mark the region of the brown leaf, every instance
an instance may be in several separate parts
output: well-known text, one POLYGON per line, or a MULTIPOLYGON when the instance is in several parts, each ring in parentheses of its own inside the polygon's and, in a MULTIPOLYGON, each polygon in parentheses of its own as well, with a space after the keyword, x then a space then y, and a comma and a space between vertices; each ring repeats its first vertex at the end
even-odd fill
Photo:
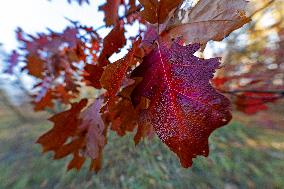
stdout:
POLYGON ((100 10, 104 11, 105 15, 104 22, 105 20, 106 26, 110 26, 114 25, 118 22, 119 18, 118 11, 119 5, 121 4, 121 0, 107 0, 107 2, 103 5, 99 7, 99 11, 100 10))
POLYGON ((102 149, 103 149, 106 143, 106 128, 103 121, 101 117, 100 110, 104 100, 99 98, 87 108, 80 115, 81 120, 82 118, 82 122, 79 127, 81 131, 85 131, 87 133, 86 136, 86 152, 92 159, 96 159, 100 157, 100 153, 102 153, 102 149))
POLYGON ((128 72, 129 67, 134 65, 137 63, 137 59, 135 58, 135 54, 139 47, 141 40, 137 40, 139 41, 134 42, 132 48, 125 57, 111 64, 107 65, 104 71, 100 80, 102 87, 106 89, 108 93, 109 99, 110 97, 109 101, 113 101, 116 94, 119 90, 122 84, 123 80, 127 79, 126 78, 127 70, 128 72))
POLYGON ((37 142, 41 144, 44 152, 49 151, 54 151, 54 159, 59 159, 64 157, 70 154, 73 154, 73 158, 68 166, 68 170, 73 168, 80 169, 85 160, 86 157, 90 157, 92 161, 90 168, 92 170, 98 171, 101 166, 100 164, 102 156, 103 149, 107 142, 106 137, 107 131, 107 127, 104 123, 101 117, 100 110, 104 100, 99 98, 93 103, 86 108, 84 107, 87 105, 87 101, 85 98, 78 103, 73 103, 71 109, 61 113, 57 114, 50 119, 50 121, 54 122, 54 127, 49 131, 40 137, 37 142), (68 139, 71 141, 67 143, 68 139), (83 107, 85 109, 82 111, 83 107))
POLYGON ((44 64, 45 64, 42 59, 41 59, 37 56, 32 55, 28 55, 26 58, 27 63, 26 68, 28 70, 29 74, 38 78, 42 78, 43 77, 42 73, 44 70, 44 64))
MULTIPOLYGON (((137 131, 134 137, 134 141, 136 146, 141 140, 142 139, 146 137, 150 137, 154 136, 155 132, 155 131, 152 125, 151 126, 150 118, 144 110, 142 113, 140 113, 138 121, 138 126, 137 131)), ((143 100, 147 100, 146 98, 143 100)))
POLYGON ((144 19, 153 24, 158 23, 162 23, 169 17, 170 13, 174 9, 183 1, 181 0, 159 0, 161 1, 155 0, 139 0, 140 3, 144 6, 144 10, 141 13, 141 14, 144 18, 144 19))
POLYGON ((61 102, 65 104, 69 104, 71 99, 75 98, 75 97, 71 92, 71 94, 67 92, 69 91, 65 89, 67 88, 60 84, 56 86, 55 87, 52 92, 53 92, 53 96, 57 98, 56 99, 60 100, 61 102))
MULTIPOLYGON (((147 106, 147 102, 145 101, 141 101, 141 102, 138 106, 134 108, 131 101, 131 94, 133 90, 142 80, 142 78, 135 78, 135 80, 130 80, 132 81, 129 85, 122 89, 122 90, 112 101, 116 103, 108 103, 108 111, 104 113, 104 119, 106 123, 111 125, 111 129, 115 131, 119 136, 123 136, 127 133, 125 132, 130 132, 134 130, 134 129, 137 125, 138 117, 142 109, 143 109, 147 106)), ((141 133, 141 128, 139 129, 138 127, 138 130, 134 140, 135 140, 136 145, 138 143, 140 139, 148 135, 151 132, 142 131, 141 133)), ((147 100, 146 97, 145 100, 147 100)))
POLYGON ((137 124, 138 115, 139 109, 137 108, 135 109, 132 104, 130 100, 121 98, 117 103, 110 106, 109 105, 108 111, 109 109, 109 116, 111 124, 111 129, 115 131, 120 136, 122 136, 126 134, 126 132, 130 132, 133 131, 137 124))
POLYGON ((79 117, 78 117, 82 109, 86 106, 88 100, 84 99, 77 103, 72 104, 72 105, 71 109, 52 116, 49 120, 53 122, 54 124, 53 128, 43 135, 37 140, 37 143, 41 144, 44 152, 49 151, 56 151, 60 149, 64 144, 70 136, 74 136, 76 133, 78 126, 80 122, 79 117))
POLYGON ((79 138, 77 139, 76 139, 69 143, 62 146, 62 147, 55 151, 54 158, 55 159, 59 159, 64 157, 68 155, 73 153, 74 152, 78 151, 78 149, 82 148, 83 144, 84 146, 84 141, 83 139, 85 138, 79 138))
POLYGON ((84 72, 83 76, 85 81, 88 86, 92 86, 98 89, 100 89, 101 88, 100 79, 104 70, 103 69, 103 68, 97 65, 87 64, 86 64, 84 68, 84 72))
POLYGON ((74 169, 80 170, 80 169, 85 161, 85 157, 83 157, 77 152, 73 154, 73 158, 68 165, 67 170, 70 170, 76 168, 74 169))
POLYGON ((52 101, 53 97, 52 90, 50 89, 46 89, 45 93, 43 94, 42 98, 39 98, 37 101, 37 97, 39 97, 41 96, 37 96, 34 101, 34 111, 38 111, 43 110, 46 108, 53 108, 54 105, 52 101))
POLYGON ((186 43, 197 43, 206 44, 209 40, 220 41, 223 39, 233 31, 241 27, 251 20, 245 16, 245 8, 248 2, 244 0, 218 0, 214 1, 208 0, 200 0, 189 12, 184 18, 178 20, 178 16, 174 17, 174 19, 167 27, 167 31, 163 33, 163 38, 169 41, 174 38, 182 37, 186 43))
POLYGON ((101 66, 105 66, 109 64, 109 62, 108 58, 113 54, 119 52, 122 47, 126 44, 126 39, 124 35, 125 31, 125 30, 122 24, 118 23, 104 39, 103 42, 103 47, 104 47, 98 59, 98 61, 101 66))

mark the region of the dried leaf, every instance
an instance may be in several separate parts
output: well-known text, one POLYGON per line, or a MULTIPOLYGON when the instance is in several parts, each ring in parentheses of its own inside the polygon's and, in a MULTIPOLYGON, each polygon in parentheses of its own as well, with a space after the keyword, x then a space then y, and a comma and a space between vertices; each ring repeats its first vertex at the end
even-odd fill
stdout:
POLYGON ((115 26, 108 35, 104 38, 103 43, 103 47, 104 47, 99 57, 98 61, 101 66, 105 66, 109 64, 109 60, 108 59, 112 54, 117 53, 119 52, 122 47, 126 44, 126 40, 124 35, 125 31, 123 26, 119 23, 115 25, 115 26))
POLYGON ((101 161, 103 149, 107 142, 106 138, 107 128, 104 123, 101 117, 100 110, 104 99, 96 99, 96 101, 90 105, 82 112, 83 108, 87 105, 87 100, 83 99, 78 103, 73 103, 71 109, 61 113, 57 114, 49 119, 54 123, 54 127, 49 131, 40 137, 37 142, 41 144, 44 152, 49 151, 54 151, 54 158, 57 159, 62 158, 70 154, 73 154, 73 158, 68 166, 68 170, 73 168, 80 169, 86 158, 86 157, 90 157, 92 160, 90 167, 91 170, 98 171, 98 168, 102 165, 97 165, 101 161), (67 143, 68 139, 71 141, 67 143), (94 162, 97 164, 94 166, 94 162))
POLYGON ((127 72, 131 66, 135 65, 138 62, 136 58, 135 59, 135 54, 139 47, 141 40, 137 40, 139 41, 134 42, 132 48, 125 57, 111 64, 107 65, 101 77, 100 82, 102 86, 102 87, 106 89, 108 93, 109 101, 113 102, 115 96, 121 87, 122 84, 126 77, 127 72))
POLYGON ((95 88, 100 89, 101 87, 100 79, 102 74, 104 70, 103 68, 97 65, 87 64, 86 64, 84 68, 84 76, 83 74, 86 84, 89 86, 93 86, 95 88))
POLYGON ((100 157, 103 149, 106 143, 106 131, 107 127, 105 126, 101 116, 100 110, 101 108, 104 100, 99 98, 85 110, 80 114, 80 118, 82 119, 82 122, 79 127, 80 130, 87 133, 86 136, 86 152, 92 159, 96 159, 100 157))
POLYGON ((163 33, 163 37, 169 41, 177 38, 181 36, 186 43, 197 43, 206 44, 209 40, 220 41, 230 34, 234 30, 238 29, 251 20, 245 16, 245 8, 247 4, 247 0, 218 0, 214 1, 208 0, 200 0, 196 5, 196 6, 189 10, 189 12, 185 18, 178 18, 178 16, 175 16, 171 23, 169 23, 167 27, 167 31, 163 33))
POLYGON ((121 0, 107 0, 107 2, 103 5, 99 7, 99 11, 100 10, 104 11, 105 15, 104 22, 105 20, 106 26, 111 26, 116 24, 119 20, 118 10, 120 3, 121 5, 121 0))
POLYGON ((42 73, 44 72, 44 64, 45 64, 42 59, 41 60, 38 56, 32 55, 28 55, 26 58, 27 63, 26 68, 28 70, 29 74, 38 78, 42 78, 43 77, 42 73))
POLYGON ((144 6, 144 10, 141 13, 141 14, 144 18, 144 19, 153 24, 156 23, 163 23, 166 19, 170 17, 170 12, 178 6, 182 1, 183 0, 159 0, 161 1, 155 0, 139 0, 140 3, 144 6))

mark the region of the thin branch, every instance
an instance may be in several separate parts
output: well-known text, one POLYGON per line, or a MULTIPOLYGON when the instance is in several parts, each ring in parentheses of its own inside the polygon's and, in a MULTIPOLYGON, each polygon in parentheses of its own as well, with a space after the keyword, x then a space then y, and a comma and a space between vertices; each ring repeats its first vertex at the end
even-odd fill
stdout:
POLYGON ((273 3, 275 2, 275 0, 271 0, 268 2, 263 6, 252 13, 249 17, 250 18, 251 18, 257 14, 259 12, 260 12, 268 7, 273 3))
POLYGON ((236 90, 228 91, 220 89, 217 89, 219 92, 236 96, 241 97, 247 98, 260 99, 266 99, 266 100, 278 98, 284 98, 284 90, 253 90, 255 89, 249 90, 236 90), (257 95, 258 94, 273 94, 278 96, 264 97, 266 96, 257 96, 257 95), (245 92, 255 93, 256 95, 256 96, 248 96, 241 93, 247 93, 245 92))
POLYGON ((236 90, 228 91, 220 89, 216 89, 223 93, 227 93, 232 94, 241 93, 248 92, 261 94, 262 93, 276 94, 280 94, 284 95, 284 90, 257 90, 251 89, 253 90, 247 89, 249 90, 236 90))
MULTIPOLYGON (((120 21, 128 17, 128 16, 132 16, 131 15, 136 13, 140 11, 142 9, 142 5, 139 4, 136 8, 135 10, 129 12, 123 16, 121 17, 119 17, 119 21, 120 21)), ((107 27, 105 26, 107 25, 101 25, 103 26, 99 26, 99 27, 93 30, 96 32, 97 32, 97 31, 102 29, 107 27)))

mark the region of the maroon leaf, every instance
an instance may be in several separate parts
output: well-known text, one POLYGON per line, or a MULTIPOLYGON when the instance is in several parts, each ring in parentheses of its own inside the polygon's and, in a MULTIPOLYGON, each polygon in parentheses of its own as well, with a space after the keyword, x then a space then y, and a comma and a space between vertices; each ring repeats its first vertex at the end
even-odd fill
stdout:
POLYGON ((103 99, 96 99, 96 101, 80 114, 80 118, 82 119, 82 122, 79 129, 82 131, 87 131, 86 138, 86 151, 89 156, 93 159, 95 159, 99 158, 106 143, 106 128, 103 121, 101 117, 100 110, 103 103, 103 99))
POLYGON ((135 57, 136 51, 139 50, 139 45, 141 41, 142 40, 137 40, 137 41, 133 43, 133 47, 132 48, 125 57, 111 64, 107 65, 101 77, 100 82, 103 88, 107 90, 109 98, 110 98, 109 101, 113 101, 115 96, 121 87, 122 84, 126 77, 127 72, 131 66, 135 65, 138 61, 135 57))
POLYGON ((27 64, 25 68, 26 69, 28 70, 29 74, 38 78, 42 78, 43 76, 42 77, 42 73, 44 70, 44 66, 45 62, 37 56, 33 55, 28 55, 26 58, 27 64))
POLYGON ((43 150, 44 152, 49 151, 51 150, 56 152, 58 150, 63 146, 66 141, 70 136, 74 136, 77 130, 77 125, 81 122, 78 118, 79 115, 81 110, 85 107, 87 103, 87 102, 86 98, 78 103, 73 103, 71 109, 64 112, 62 112, 51 117, 52 118, 48 119, 54 123, 54 127, 49 131, 40 137, 37 142, 41 144, 43 146, 43 150))
POLYGON ((134 130, 134 129, 137 125, 137 121, 138 113, 139 109, 137 108, 135 109, 132 104, 130 100, 122 98, 121 100, 120 98, 116 104, 112 104, 108 106, 108 113, 104 115, 106 115, 109 123, 110 121, 111 123, 111 129, 115 131, 120 136, 122 136, 126 134, 126 132, 130 132, 134 130))
POLYGON ((210 85, 209 80, 212 79, 215 70, 220 65, 219 58, 205 59, 198 58, 193 55, 200 47, 198 44, 182 46, 175 41, 170 48, 162 44, 145 57, 141 65, 134 70, 132 77, 143 77, 143 81, 137 85, 132 94, 132 100, 135 105, 139 104, 143 96, 147 98, 151 101, 148 108, 140 116, 144 116, 145 124, 152 124, 159 138, 173 151, 179 156, 182 166, 187 167, 191 166, 193 158, 199 155, 207 156, 209 152, 208 141, 208 137, 215 129, 228 123, 231 118, 230 107, 230 103, 228 99, 219 93, 210 85))
POLYGON ((57 159, 62 158, 70 154, 73 154, 73 158, 68 166, 68 170, 73 168, 80 169, 85 160, 86 157, 90 157, 92 160, 90 167, 91 170, 98 171, 101 166, 100 164, 102 156, 102 152, 104 147, 106 143, 106 137, 107 127, 104 123, 101 117, 100 110, 104 99, 98 99, 84 110, 82 110, 87 104, 87 100, 83 99, 78 103, 73 103, 71 109, 61 113, 57 114, 49 119, 54 123, 54 127, 46 133, 39 138, 37 142, 41 144, 44 152, 49 151, 54 151, 54 158, 57 159))
POLYGON ((99 7, 99 11, 100 10, 104 11, 105 15, 104 22, 105 20, 106 26, 108 26, 115 25, 118 21, 119 19, 118 10, 120 3, 121 5, 121 0, 107 0, 107 2, 103 5, 99 7))
POLYGON ((170 14, 173 9, 177 8, 177 6, 183 1, 181 0, 159 0, 161 1, 155 0, 139 0, 140 3, 144 6, 144 10, 141 13, 144 18, 149 22, 153 24, 156 23, 163 23, 166 19, 166 18, 170 17, 170 14))
POLYGON ((126 40, 124 35, 125 31, 123 25, 122 25, 119 23, 115 25, 115 26, 108 35, 104 38, 103 43, 103 47, 104 47, 99 57, 98 61, 102 67, 108 64, 109 64, 108 58, 114 53, 115 53, 119 52, 122 47, 126 44, 126 40))
POLYGON ((279 98, 279 96, 274 94, 268 93, 260 93, 246 92, 241 95, 237 96, 237 98, 235 102, 236 105, 238 110, 243 112, 249 115, 251 115, 263 110, 267 110, 268 108, 267 104, 265 103, 272 102, 273 102, 279 98))
POLYGON ((53 108, 54 105, 52 101, 53 97, 52 91, 51 89, 51 85, 52 79, 48 77, 46 77, 46 78, 36 85, 35 88, 40 87, 40 88, 39 92, 35 95, 34 96, 34 101, 33 99, 34 106, 34 110, 37 111, 43 110, 46 108, 53 108))
POLYGON ((84 68, 84 76, 83 74, 86 83, 88 86, 92 86, 98 89, 100 89, 101 88, 100 79, 103 72, 104 71, 102 67, 98 66, 99 65, 86 64, 84 68))
POLYGON ((43 91, 46 89, 43 88, 44 89, 40 92, 44 92, 45 93, 41 95, 43 96, 38 95, 38 100, 37 97, 34 101, 34 111, 39 111, 43 110, 47 108, 53 108, 54 105, 52 101, 53 98, 52 91, 51 89, 47 89, 45 90, 47 91, 43 91))

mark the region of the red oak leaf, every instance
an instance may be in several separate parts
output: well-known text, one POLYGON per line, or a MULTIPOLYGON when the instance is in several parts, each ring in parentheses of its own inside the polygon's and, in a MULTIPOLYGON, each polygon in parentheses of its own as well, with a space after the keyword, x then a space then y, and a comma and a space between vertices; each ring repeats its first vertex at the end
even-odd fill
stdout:
POLYGON ((108 35, 104 38, 103 43, 103 47, 104 47, 99 57, 98 61, 101 66, 105 66, 108 64, 109 64, 108 58, 113 54, 119 52, 122 47, 126 44, 126 39, 124 35, 125 31, 124 27, 119 23, 115 25, 115 26, 108 35))
MULTIPOLYGON (((115 131, 120 136, 122 136, 126 134, 126 132, 130 132, 134 130, 134 129, 137 125, 137 122, 141 109, 145 109, 146 105, 145 101, 142 100, 140 104, 134 108, 132 103, 131 102, 131 98, 130 96, 133 90, 141 80, 141 79, 132 80, 129 83, 130 79, 128 79, 128 83, 117 95, 117 96, 112 97, 112 102, 110 103, 108 102, 106 111, 104 113, 104 117, 105 123, 111 125, 111 129, 115 131)), ((134 139, 136 144, 140 141, 140 139, 148 135, 149 132, 140 132, 142 131, 140 127, 138 127, 138 129, 137 134, 136 134, 134 139)))
POLYGON ((212 79, 215 70, 220 65, 219 58, 205 59, 198 58, 193 55, 200 47, 198 44, 182 46, 175 41, 170 48, 162 44, 145 57, 142 63, 133 72, 132 77, 143 77, 143 81, 137 85, 132 94, 132 100, 135 105, 139 104, 142 97, 147 97, 150 101, 149 107, 142 112, 141 116, 143 116, 144 122, 141 121, 140 124, 152 125, 160 139, 173 151, 177 154, 183 167, 189 167, 192 163, 192 159, 198 155, 202 155, 207 156, 209 152, 208 141, 208 137, 215 129, 228 123, 231 119, 230 106, 230 102, 227 98, 220 94, 210 85, 209 80, 212 79))
MULTIPOLYGON (((134 137, 134 141, 136 146, 141 140, 141 139, 146 137, 150 138, 155 135, 154 134, 155 132, 153 126, 151 124, 150 120, 148 118, 150 117, 145 114, 145 110, 144 112, 140 113, 138 120, 138 126, 137 131, 134 137)), ((145 98, 144 100, 146 100, 145 98)))
POLYGON ((45 77, 42 81, 35 86, 33 87, 35 88, 39 87, 40 88, 39 92, 35 95, 34 96, 34 101, 33 99, 34 106, 34 110, 37 111, 43 110, 46 108, 53 108, 54 105, 52 101, 53 100, 53 96, 51 88, 52 79, 49 77, 45 77))
POLYGON ((34 101, 34 111, 39 111, 43 110, 47 108, 53 108, 54 105, 52 101, 53 97, 52 90, 50 89, 46 89, 44 88, 40 91, 45 93, 42 95, 44 96, 40 97, 41 94, 36 97, 34 101))
POLYGON ((80 155, 79 152, 77 152, 73 154, 73 158, 69 164, 68 165, 67 170, 70 170, 75 168, 75 169, 79 170, 85 161, 85 158, 80 155))
POLYGON ((57 85, 53 90, 53 94, 55 98, 56 96, 56 99, 59 99, 62 103, 67 104, 69 104, 71 99, 75 98, 75 96, 71 93, 72 94, 68 93, 68 90, 66 90, 66 87, 62 85, 57 85))
POLYGON ((27 64, 25 68, 26 69, 28 70, 29 74, 38 78, 42 78, 43 76, 42 74, 44 70, 44 66, 45 62, 37 56, 33 55, 28 55, 26 58, 27 64))
POLYGON ((171 17, 170 16, 171 11, 177 7, 182 1, 183 0, 159 0, 161 1, 155 0, 139 0, 140 3, 144 6, 144 10, 141 13, 141 14, 144 18, 144 19, 153 24, 156 23, 163 23, 166 19, 167 18, 171 17))
POLYGON ((247 92, 245 93, 237 96, 237 98, 235 102, 236 105, 238 110, 247 114, 250 115, 254 114, 260 111, 268 109, 268 107, 266 104, 266 103, 271 102, 273 102, 279 98, 279 96, 274 95, 276 94, 266 93, 259 93, 247 92))
POLYGON ((106 89, 108 93, 110 103, 112 103, 114 99, 113 99, 121 87, 121 86, 123 82, 126 78, 127 70, 128 72, 129 67, 135 65, 138 61, 135 57, 136 51, 139 50, 139 45, 141 41, 142 40, 137 40, 137 41, 133 43, 133 47, 132 48, 125 57, 111 64, 107 65, 101 77, 100 82, 102 86, 102 87, 106 89))
POLYGON ((223 87, 224 84, 232 78, 229 77, 217 77, 212 79, 212 83, 216 88, 220 88, 223 87))
POLYGON ((140 110, 137 108, 135 109, 129 99, 122 98, 117 100, 118 102, 114 104, 109 105, 107 114, 105 114, 107 119, 107 122, 111 123, 111 129, 115 131, 119 136, 123 136, 127 133, 125 132, 130 132, 134 130, 134 129, 137 125, 138 111, 140 110))
POLYGON ((84 68, 84 74, 83 74, 85 81, 88 86, 92 86, 98 89, 100 89, 101 88, 100 79, 103 72, 104 71, 102 67, 98 66, 99 65, 86 64, 84 68))
POLYGON ((41 144, 44 152, 49 151, 54 151, 54 158, 57 159, 62 158, 70 154, 73 154, 73 158, 68 166, 68 170, 73 168, 80 169, 85 160, 86 157, 89 157, 93 160, 89 168, 97 172, 100 168, 100 164, 102 156, 102 152, 104 147, 106 143, 106 136, 107 128, 104 123, 101 117, 100 110, 104 99, 96 99, 96 101, 90 105, 83 111, 82 110, 87 104, 87 100, 83 99, 78 103, 73 103, 71 109, 61 113, 55 115, 48 120, 54 122, 54 127, 49 131, 40 137, 37 142, 41 144), (71 141, 67 143, 68 139, 71 141))
POLYGON ((82 133, 86 133, 85 138, 86 143, 86 147, 85 151, 88 156, 92 158, 92 162, 91 164, 90 169, 95 171, 98 172, 101 167, 101 163, 103 149, 107 142, 107 137, 106 139, 107 131, 107 127, 104 123, 101 117, 100 109, 101 109, 104 100, 99 98, 87 108, 80 115, 80 119, 81 117, 82 121, 79 127, 80 132, 82 133))
MULTIPOLYGON (((57 33, 52 31, 48 34, 41 33, 34 36, 26 34, 20 30, 17 32, 19 40, 21 41, 23 46, 22 48, 25 52, 25 62, 27 63, 24 68, 32 75, 40 79, 45 80, 45 77, 50 77, 54 81, 58 78, 62 79, 62 75, 66 85, 65 89, 75 94, 79 93, 78 92, 77 87, 78 78, 76 72, 78 71, 78 67, 73 65, 82 61, 86 62, 86 56, 84 52, 86 47, 82 40, 77 36, 79 32, 78 28, 71 27, 67 27, 62 33, 57 33)), ((42 85, 38 85, 39 89, 42 85)), ((56 86, 56 83, 52 84, 56 86)))
POLYGON ((104 11, 105 15, 104 22, 105 20, 106 26, 108 26, 115 25, 119 20, 118 10, 120 3, 121 5, 121 0, 107 0, 107 2, 103 5, 99 7, 99 11, 100 10, 104 11))
POLYGON ((80 121, 78 118, 82 109, 86 106, 87 102, 86 98, 78 103, 73 103, 71 109, 64 112, 62 112, 51 117, 52 118, 48 119, 54 123, 54 127, 49 131, 40 137, 37 142, 41 144, 43 146, 43 150, 44 152, 49 151, 58 151, 64 144, 70 136, 74 136, 76 133, 79 123, 80 125, 80 121))

